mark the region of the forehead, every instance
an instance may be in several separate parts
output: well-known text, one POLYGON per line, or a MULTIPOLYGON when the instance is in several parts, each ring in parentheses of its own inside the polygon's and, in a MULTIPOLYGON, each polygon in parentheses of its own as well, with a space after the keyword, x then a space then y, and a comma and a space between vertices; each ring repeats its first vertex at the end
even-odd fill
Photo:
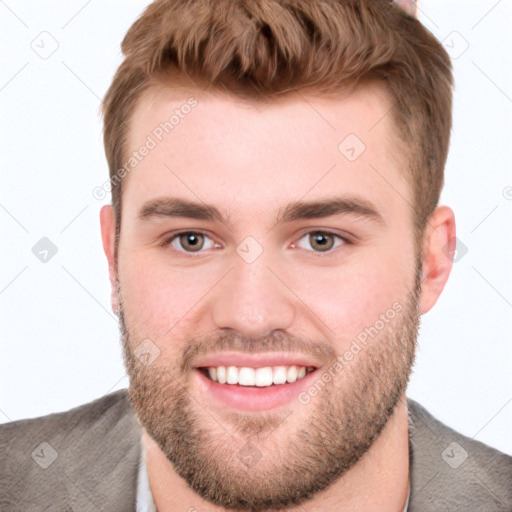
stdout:
POLYGON ((221 206, 228 213, 259 214, 276 210, 290 200, 311 199, 337 193, 352 197, 364 197, 379 204, 383 215, 406 211, 412 204, 411 192, 407 183, 406 162, 393 126, 389 98, 381 85, 368 84, 347 95, 324 96, 292 92, 282 98, 265 102, 258 102, 237 98, 222 92, 206 92, 181 85, 175 87, 163 86, 150 89, 141 95, 131 118, 127 142, 126 167, 129 171, 123 180, 123 204, 135 212, 143 203, 166 195, 204 201, 221 206))

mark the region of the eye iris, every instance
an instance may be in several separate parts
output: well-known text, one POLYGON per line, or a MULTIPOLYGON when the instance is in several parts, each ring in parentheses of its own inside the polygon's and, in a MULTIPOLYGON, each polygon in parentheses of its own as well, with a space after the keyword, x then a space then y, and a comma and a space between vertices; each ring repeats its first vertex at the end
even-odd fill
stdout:
POLYGON ((204 239, 203 235, 199 234, 191 233, 184 233, 180 235, 180 242, 182 246, 186 249, 190 249, 193 251, 198 251, 203 247, 204 243, 204 239))
POLYGON ((319 232, 310 234, 310 240, 312 248, 317 248, 321 251, 326 251, 332 248, 334 243, 333 236, 331 235, 319 232), (314 246, 317 245, 317 247, 314 246))

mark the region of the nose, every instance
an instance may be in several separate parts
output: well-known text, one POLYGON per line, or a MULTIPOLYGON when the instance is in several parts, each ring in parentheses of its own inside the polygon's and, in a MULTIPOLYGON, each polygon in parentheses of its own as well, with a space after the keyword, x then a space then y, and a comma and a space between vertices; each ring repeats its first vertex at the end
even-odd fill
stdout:
POLYGON ((277 277, 279 273, 276 269, 268 266, 265 258, 261 257, 249 264, 241 258, 235 261, 233 269, 229 272, 216 289, 215 297, 213 299, 213 319, 218 329, 230 328, 247 337, 256 339, 270 334, 277 329, 287 330, 293 324, 295 315, 295 297, 288 287, 277 277))

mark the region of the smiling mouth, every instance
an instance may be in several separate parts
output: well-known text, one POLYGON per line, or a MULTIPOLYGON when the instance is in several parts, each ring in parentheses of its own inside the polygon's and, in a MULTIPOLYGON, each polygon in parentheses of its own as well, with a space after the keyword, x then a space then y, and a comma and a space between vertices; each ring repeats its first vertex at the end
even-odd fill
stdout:
POLYGON ((231 386, 258 387, 262 388, 266 387, 283 385, 289 383, 293 383, 303 378, 308 374, 316 370, 316 368, 309 366, 286 365, 280 366, 268 366, 256 368, 243 366, 221 366, 199 367, 198 370, 211 380, 218 383, 231 386))

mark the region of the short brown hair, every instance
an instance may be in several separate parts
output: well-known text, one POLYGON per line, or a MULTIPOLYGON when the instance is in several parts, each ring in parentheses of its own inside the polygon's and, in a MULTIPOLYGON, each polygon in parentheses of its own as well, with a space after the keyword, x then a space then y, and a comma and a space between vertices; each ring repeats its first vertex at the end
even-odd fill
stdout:
POLYGON ((422 233, 426 223, 438 203, 443 183, 452 122, 452 68, 450 58, 439 41, 416 19, 407 15, 389 0, 157 0, 150 4, 128 31, 122 43, 124 58, 103 101, 104 143, 109 168, 117 238, 120 230, 122 183, 117 172, 123 166, 130 117, 142 92, 165 77, 166 82, 179 74, 197 79, 214 89, 226 89, 247 98, 268 100, 291 91, 311 89, 320 93, 342 91, 368 80, 379 80, 391 96, 393 118, 399 139, 407 149, 408 175, 413 191, 416 234, 422 233))

